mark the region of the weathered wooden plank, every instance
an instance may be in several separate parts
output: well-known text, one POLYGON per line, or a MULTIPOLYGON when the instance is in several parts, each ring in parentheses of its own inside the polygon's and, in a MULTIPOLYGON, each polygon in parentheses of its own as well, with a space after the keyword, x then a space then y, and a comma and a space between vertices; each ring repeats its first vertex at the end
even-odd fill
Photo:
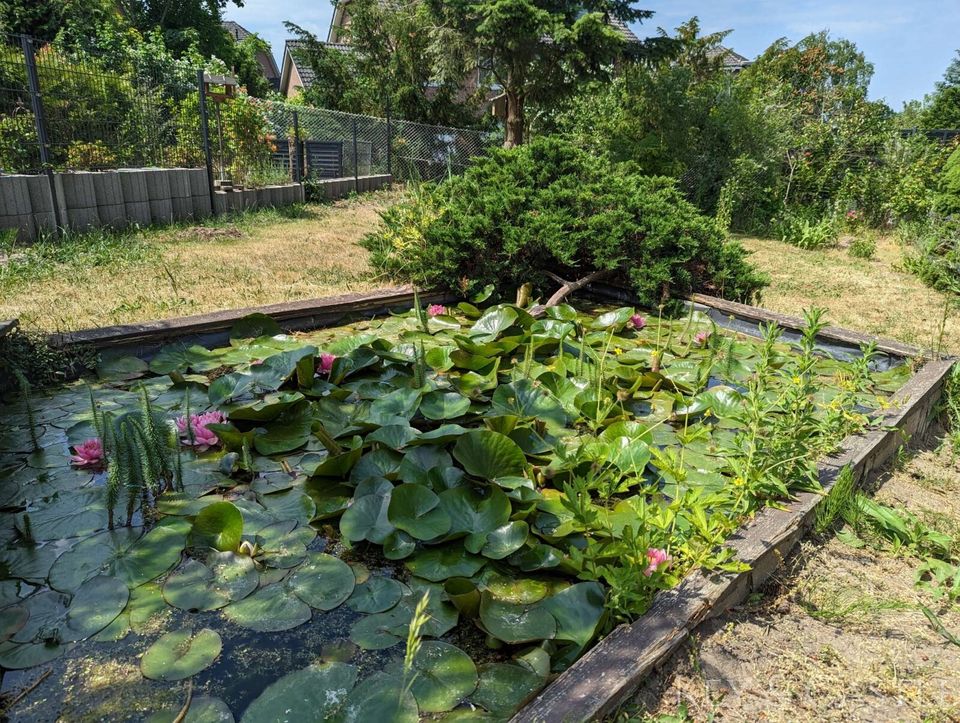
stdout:
MULTIPOLYGON (((649 673, 676 650, 691 631, 704 620, 739 603, 778 568, 812 523, 823 494, 803 493, 784 508, 767 508, 759 513, 728 541, 740 559, 750 565, 750 570, 737 574, 714 575, 700 571, 691 572, 677 588, 657 594, 648 613, 631 625, 621 625, 543 690, 537 697, 514 716, 511 723, 575 722, 592 720, 612 711, 632 694, 649 673)), ((828 492, 844 465, 851 465, 858 481, 888 460, 905 439, 900 429, 915 435, 925 430, 952 364, 952 360, 930 361, 893 396, 891 408, 886 411, 877 430, 845 440, 841 451, 819 464, 821 486, 828 492)))
MULTIPOLYGON (((706 306, 741 319, 757 322, 774 323, 783 328, 800 331, 804 328, 805 323, 803 319, 753 306, 743 304, 701 294, 692 294, 689 298, 692 302, 706 306)), ((829 326, 819 333, 819 337, 855 347, 873 342, 879 351, 902 357, 911 358, 923 356, 924 352, 919 348, 896 341, 833 326, 829 326)))
MULTIPOLYGON (((317 328, 347 314, 412 305, 414 296, 412 286, 402 286, 322 298, 221 311, 172 319, 96 328, 51 335, 50 342, 56 346, 85 345, 102 348, 118 344, 130 345, 135 343, 150 344, 176 337, 205 334, 228 330, 235 322, 252 313, 261 313, 271 317, 282 327, 290 329, 317 328)), ((421 297, 422 303, 435 303, 451 299, 447 294, 427 293, 421 297)))

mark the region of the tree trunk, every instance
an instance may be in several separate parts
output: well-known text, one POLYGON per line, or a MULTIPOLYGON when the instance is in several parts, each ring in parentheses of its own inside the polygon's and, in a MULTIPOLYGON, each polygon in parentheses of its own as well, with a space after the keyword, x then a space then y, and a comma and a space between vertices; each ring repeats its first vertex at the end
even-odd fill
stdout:
POLYGON ((524 100, 522 95, 516 91, 506 90, 507 107, 506 112, 505 135, 504 148, 512 148, 521 145, 524 141, 524 100))

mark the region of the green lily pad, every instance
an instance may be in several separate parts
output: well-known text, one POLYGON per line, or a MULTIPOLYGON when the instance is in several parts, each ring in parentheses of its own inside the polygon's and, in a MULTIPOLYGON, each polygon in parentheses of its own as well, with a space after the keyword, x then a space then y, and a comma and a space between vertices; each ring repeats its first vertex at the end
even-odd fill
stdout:
POLYGON ((278 324, 270 317, 262 313, 252 313, 240 319, 234 323, 230 330, 230 339, 255 339, 260 337, 277 335, 283 333, 278 324))
POLYGON ((419 484, 403 484, 393 489, 388 507, 388 520, 395 527, 420 540, 432 540, 446 533, 451 528, 451 518, 440 505, 440 499, 431 489, 419 484))
POLYGON ((350 507, 345 511, 340 520, 340 531, 348 540, 355 542, 366 540, 380 544, 396 528, 389 522, 388 511, 391 495, 387 494, 370 494, 355 499, 350 507))
POLYGON ((470 409, 471 403, 469 399, 458 392, 437 390, 424 396, 420 405, 420 413, 429 420, 446 420, 453 419, 463 416, 470 409))
POLYGON ((536 385, 528 379, 521 379, 509 384, 499 386, 492 396, 491 412, 495 414, 516 416, 521 419, 535 419, 544 421, 551 425, 562 426, 567 422, 567 415, 560 401, 543 386, 536 385))
POLYGON ((470 697, 471 702, 499 716, 509 717, 525 702, 533 696, 543 685, 544 681, 526 667, 505 663, 487 663, 478 667, 479 679, 477 689, 470 697))
POLYGON ((526 465, 526 458, 518 445, 505 435, 487 430, 474 430, 458 438, 453 451, 454 456, 469 474, 489 480, 499 477, 521 475, 526 465))
POLYGON ((189 560, 167 578, 163 586, 163 596, 171 606, 192 612, 207 611, 221 608, 233 601, 241 599, 252 592, 257 586, 259 578, 253 561, 248 557, 228 552, 214 553, 208 557, 208 566, 194 560, 189 560))
POLYGON ((497 560, 504 559, 524 545, 529 535, 529 525, 523 521, 512 521, 489 532, 483 545, 479 552, 485 557, 497 560))
POLYGON ((403 681, 399 678, 381 673, 376 673, 356 686, 350 694, 340 713, 340 720, 344 723, 367 723, 371 721, 379 721, 395 723, 416 723, 419 718, 417 704, 413 695, 405 689, 403 681))
POLYGON ((555 637, 557 629, 557 624, 551 613, 543 608, 540 603, 532 605, 513 604, 496 599, 488 590, 481 594, 480 619, 485 630, 491 635, 510 644, 537 642, 555 637))
POLYGON ((241 719, 241 723, 273 723, 284 721, 330 720, 347 701, 349 692, 355 687, 358 672, 355 666, 338 662, 328 662, 320 664, 315 664, 288 674, 271 684, 248 706, 241 719))
POLYGON ((477 668, 469 656, 457 647, 438 641, 424 641, 413 661, 413 667, 416 672, 411 688, 421 713, 433 713, 449 711, 475 691, 478 681, 477 668))
POLYGON ((219 634, 212 630, 206 628, 193 635, 190 630, 173 631, 165 634, 146 650, 141 659, 140 667, 143 675, 149 679, 163 681, 175 681, 190 677, 211 665, 221 652, 222 642, 219 634))
POLYGON ((440 496, 441 506, 451 520, 450 535, 467 535, 464 545, 470 553, 478 553, 486 542, 488 534, 508 523, 512 510, 510 500, 498 486, 491 485, 481 488, 470 484, 443 491, 440 496))
POLYGON ((477 573, 485 564, 485 559, 467 552, 460 543, 452 543, 447 545, 429 548, 419 552, 405 562, 408 569, 415 575, 433 582, 439 582, 451 577, 470 577, 477 573))
POLYGON ((557 622, 556 639, 573 642, 583 650, 593 639, 604 612, 605 594, 603 587, 597 582, 582 582, 570 586, 549 597, 540 603, 540 607, 552 615, 557 622))
POLYGON ((194 546, 209 547, 221 551, 235 551, 239 546, 242 539, 243 527, 243 518, 241 512, 232 503, 223 501, 211 504, 202 509, 195 519, 191 533, 191 538, 194 546))
POLYGON ((402 584, 393 579, 377 576, 371 576, 363 583, 357 585, 346 603, 348 607, 356 612, 369 614, 382 612, 390 609, 401 599, 403 592, 402 584))
POLYGON ((338 607, 350 597, 354 590, 356 583, 354 572, 347 564, 335 557, 322 553, 310 553, 308 560, 291 575, 287 582, 289 589, 299 598, 315 609, 328 611, 338 607))
POLYGON ((30 616, 29 610, 25 605, 19 604, 6 607, 3 611, 3 617, 0 621, 0 643, 9 639, 25 626, 30 616))
POLYGON ((294 628, 308 621, 312 616, 311 608, 291 592, 281 583, 275 583, 262 588, 253 594, 222 609, 225 617, 232 622, 246 628, 259 632, 276 632, 294 628))
POLYGON ((0 667, 9 670, 17 670, 30 668, 45 664, 59 657, 70 648, 69 644, 46 642, 19 644, 10 641, 0 643, 0 667))

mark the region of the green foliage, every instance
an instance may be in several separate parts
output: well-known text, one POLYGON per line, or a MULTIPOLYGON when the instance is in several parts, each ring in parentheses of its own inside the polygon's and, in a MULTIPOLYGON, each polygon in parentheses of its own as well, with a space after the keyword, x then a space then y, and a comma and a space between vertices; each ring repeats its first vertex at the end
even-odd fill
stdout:
POLYGON ((945 215, 960 216, 960 146, 952 152, 942 169, 939 181, 939 194, 937 200, 937 210, 945 215))
POLYGON ((930 218, 924 221, 906 224, 897 232, 904 249, 903 262, 906 269, 917 275, 924 283, 939 291, 960 294, 960 217, 946 219, 930 218))
POLYGON ((856 236, 849 246, 848 251, 849 255, 853 257, 867 260, 872 259, 876 251, 876 239, 872 234, 863 233, 856 236))
POLYGON ((815 531, 821 535, 831 530, 835 523, 841 518, 843 510, 847 508, 851 501, 856 488, 856 481, 852 469, 849 465, 842 469, 826 497, 820 503, 816 509, 814 524, 815 531))
POLYGON ((429 2, 436 24, 445 29, 442 47, 449 67, 462 78, 465 73, 481 72, 488 83, 495 83, 502 89, 506 107, 505 147, 523 144, 528 122, 527 105, 549 110, 559 101, 569 96, 582 84, 589 81, 609 81, 619 61, 628 58, 649 58, 662 55, 674 45, 670 39, 659 37, 632 45, 607 21, 611 15, 625 22, 637 21, 651 17, 651 11, 636 9, 631 0, 540 0, 534 3, 526 0, 486 0, 477 3, 459 2, 429 2))
POLYGON ((752 299, 764 284, 763 278, 746 263, 744 250, 736 243, 725 242, 717 226, 684 200, 669 179, 644 177, 582 151, 570 143, 549 137, 517 149, 498 151, 478 161, 463 174, 435 187, 425 187, 418 196, 383 213, 385 227, 366 240, 374 264, 393 276, 408 278, 421 286, 473 293, 493 283, 504 295, 532 280, 545 299, 556 285, 545 276, 546 271, 572 280, 599 271, 626 284, 650 306, 697 289, 740 300, 752 299))
POLYGON ((927 129, 955 129, 960 128, 960 50, 947 68, 943 79, 937 83, 934 93, 926 99, 926 104, 920 114, 920 126, 927 129))
POLYGON ((808 250, 828 248, 837 244, 838 230, 833 220, 829 218, 816 219, 811 213, 804 213, 800 211, 784 211, 771 223, 772 232, 783 241, 802 249, 808 250))

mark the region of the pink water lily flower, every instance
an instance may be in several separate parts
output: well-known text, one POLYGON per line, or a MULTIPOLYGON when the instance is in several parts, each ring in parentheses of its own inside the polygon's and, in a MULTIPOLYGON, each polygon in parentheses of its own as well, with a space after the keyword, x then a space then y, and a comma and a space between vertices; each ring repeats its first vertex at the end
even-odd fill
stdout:
POLYGON ((711 335, 711 333, 707 331, 702 331, 697 333, 694 337, 694 342, 699 346, 705 346, 709 339, 711 335))
POLYGON ((104 451, 102 443, 99 438, 91 438, 78 445, 73 447, 74 454, 70 458, 72 465, 79 468, 98 468, 102 466, 104 462, 104 451))
POLYGON ((447 310, 445 306, 440 304, 432 304, 427 307, 427 312, 428 316, 433 317, 446 314, 447 310))
POLYGON ((204 451, 219 444, 219 439, 214 432, 208 429, 207 425, 224 423, 226 419, 225 415, 217 410, 203 413, 191 415, 188 423, 184 416, 177 419, 176 424, 182 443, 189 446, 192 444, 198 451, 204 451))
POLYGON ((646 556, 648 561, 648 565, 643 572, 644 576, 650 577, 663 565, 668 565, 673 559, 665 550, 657 548, 651 548, 647 550, 646 556))
POLYGON ((628 323, 633 329, 638 331, 642 329, 646 326, 647 322, 644 316, 638 314, 634 314, 629 319, 628 323))
POLYGON ((322 374, 330 375, 334 363, 337 357, 333 354, 327 353, 320 354, 317 371, 322 374))

